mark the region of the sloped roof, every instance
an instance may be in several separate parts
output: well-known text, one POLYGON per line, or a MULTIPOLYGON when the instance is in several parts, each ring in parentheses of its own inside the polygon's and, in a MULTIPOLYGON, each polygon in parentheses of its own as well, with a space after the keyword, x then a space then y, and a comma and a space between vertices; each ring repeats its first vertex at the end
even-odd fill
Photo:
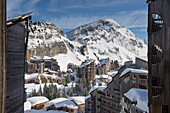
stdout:
POLYGON ((74 97, 70 97, 69 99, 73 101, 78 105, 85 104, 85 97, 83 96, 78 96, 74 97))
POLYGON ((67 98, 56 98, 58 99, 54 99, 48 102, 47 102, 45 106, 48 107, 57 103, 67 100, 67 98))
POLYGON ((8 20, 7 21, 7 27, 8 27, 15 24, 26 20, 30 20, 31 18, 30 14, 33 12, 29 12, 29 13, 24 14, 13 18, 8 20))
POLYGON ((137 107, 143 110, 144 111, 150 112, 149 111, 149 109, 147 105, 148 103, 148 90, 144 89, 133 88, 131 89, 126 93, 123 95, 125 96, 132 101, 137 101, 136 107, 137 107))
POLYGON ((148 70, 139 69, 127 68, 121 73, 120 77, 122 77, 129 72, 134 73, 140 73, 138 74, 142 73, 140 74, 144 73, 142 74, 148 74, 148 70))

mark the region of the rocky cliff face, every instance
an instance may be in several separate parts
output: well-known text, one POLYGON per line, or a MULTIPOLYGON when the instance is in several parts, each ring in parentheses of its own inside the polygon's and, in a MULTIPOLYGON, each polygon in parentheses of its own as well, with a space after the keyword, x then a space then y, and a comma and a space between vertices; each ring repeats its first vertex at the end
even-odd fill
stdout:
POLYGON ((57 54, 61 54, 61 53, 65 54, 67 53, 67 49, 65 44, 64 41, 64 40, 68 40, 64 34, 64 33, 61 29, 57 28, 54 24, 50 23, 39 22, 35 22, 30 24, 30 35, 28 45, 28 49, 32 50, 31 51, 31 55, 34 56, 53 56, 57 54))

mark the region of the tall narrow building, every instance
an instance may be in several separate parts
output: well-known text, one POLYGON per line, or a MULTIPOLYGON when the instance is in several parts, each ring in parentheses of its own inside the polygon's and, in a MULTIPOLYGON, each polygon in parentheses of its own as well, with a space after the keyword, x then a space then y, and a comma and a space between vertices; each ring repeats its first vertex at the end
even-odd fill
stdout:
POLYGON ((149 45, 148 47, 149 51, 148 55, 149 61, 149 85, 149 103, 150 113, 169 113, 170 111, 170 1, 168 0, 147 0, 149 8, 148 13, 148 37, 149 45))
POLYGON ((26 54, 28 38, 28 32, 29 34, 28 28, 29 22, 31 18, 31 16, 26 14, 27 15, 23 15, 19 16, 7 21, 7 34, 6 53, 6 63, 7 67, 6 76, 6 113, 23 113, 24 111, 24 103, 26 100, 26 95, 24 85, 25 66, 26 58, 26 54))

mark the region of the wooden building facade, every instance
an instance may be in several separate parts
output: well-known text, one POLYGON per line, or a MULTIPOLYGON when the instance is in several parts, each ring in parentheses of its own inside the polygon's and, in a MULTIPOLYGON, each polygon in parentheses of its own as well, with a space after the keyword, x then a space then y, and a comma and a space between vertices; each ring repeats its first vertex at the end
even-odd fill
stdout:
POLYGON ((26 100, 26 96, 24 86, 24 81, 25 67, 26 57, 26 53, 28 38, 28 27, 29 21, 31 18, 31 16, 30 16, 26 14, 26 15, 19 16, 15 18, 8 21, 7 22, 7 47, 6 45, 7 51, 6 49, 7 57, 7 63, 6 82, 6 113, 22 113, 24 110, 24 101, 26 100))
POLYGON ((149 83, 149 103, 150 113, 169 113, 170 111, 170 1, 168 0, 147 0, 148 6, 149 6, 148 15, 148 34, 149 40, 148 38, 149 44, 148 48, 149 50, 149 83))

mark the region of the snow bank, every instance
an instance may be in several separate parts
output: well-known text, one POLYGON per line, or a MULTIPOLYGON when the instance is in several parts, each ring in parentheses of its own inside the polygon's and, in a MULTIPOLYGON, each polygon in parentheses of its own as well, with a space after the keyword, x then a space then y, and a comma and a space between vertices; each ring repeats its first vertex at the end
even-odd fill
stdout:
POLYGON ((24 111, 30 111, 31 109, 31 103, 28 101, 27 100, 24 104, 24 111))

